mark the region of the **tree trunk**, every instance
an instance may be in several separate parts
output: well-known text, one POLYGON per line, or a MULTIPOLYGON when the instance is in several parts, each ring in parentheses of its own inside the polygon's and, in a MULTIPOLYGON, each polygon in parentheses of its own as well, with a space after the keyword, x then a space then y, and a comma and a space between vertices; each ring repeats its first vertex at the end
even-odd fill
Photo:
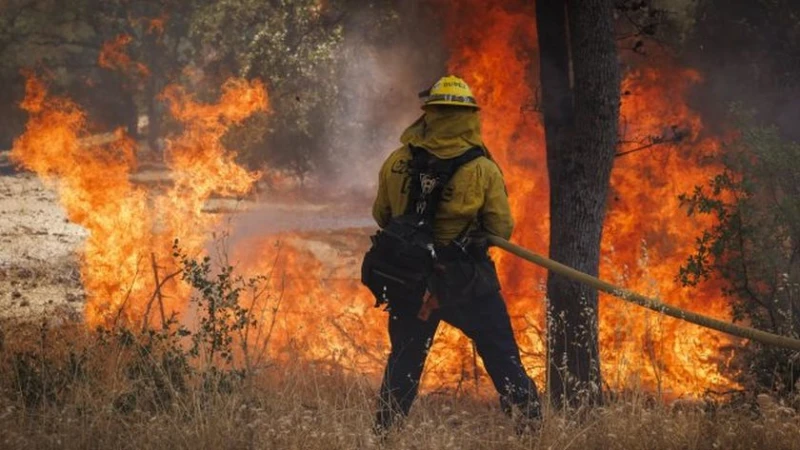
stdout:
MULTIPOLYGON (((601 241, 609 179, 616 147, 619 109, 619 68, 613 31, 613 5, 611 0, 582 0, 567 7, 568 25, 564 21, 564 1, 537 1, 537 19, 542 57, 542 82, 550 187, 550 258, 594 276, 598 274, 601 241), (564 93, 564 85, 569 83, 569 67, 563 62, 572 60, 573 87, 571 95, 564 93), (566 44, 554 44, 547 40, 560 40, 566 44)), ((561 276, 549 273, 547 286, 549 302, 548 321, 549 348, 548 381, 549 394, 556 405, 600 402, 602 382, 600 371, 597 313, 597 291, 561 276)))
MULTIPOLYGON (((554 177, 558 175, 556 169, 558 158, 567 151, 565 147, 569 142, 574 124, 574 108, 570 81, 569 40, 566 13, 566 4, 564 0, 537 0, 536 5, 536 13, 540 60, 541 101, 543 110, 547 152, 547 163, 551 185, 560 183, 554 177)), ((551 190, 551 205, 553 199, 551 190)))

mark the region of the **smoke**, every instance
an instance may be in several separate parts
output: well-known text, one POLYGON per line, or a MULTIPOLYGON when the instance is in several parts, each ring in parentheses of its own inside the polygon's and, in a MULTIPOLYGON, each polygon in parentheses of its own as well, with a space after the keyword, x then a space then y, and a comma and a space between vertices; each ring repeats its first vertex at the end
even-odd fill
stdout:
POLYGON ((338 102, 330 107, 325 135, 327 162, 321 164, 313 174, 301 201, 282 195, 265 195, 254 209, 237 216, 232 241, 256 235, 270 235, 284 232, 338 229, 375 226, 369 210, 374 196, 381 164, 389 154, 400 146, 399 138, 403 130, 421 114, 418 92, 429 87, 446 72, 447 54, 436 18, 429 9, 407 5, 395 7, 400 10, 388 23, 384 11, 373 9, 350 14, 345 27, 346 33, 336 56, 341 63, 337 71, 338 102))
POLYGON ((361 13, 353 19, 344 39, 341 56, 343 63, 338 79, 340 107, 330 121, 331 127, 330 167, 324 177, 326 186, 339 190, 372 195, 380 165, 390 152, 399 147, 399 137, 402 131, 421 114, 417 93, 431 85, 436 79, 444 74, 447 55, 434 19, 426 10, 404 6, 390 28, 395 32, 383 33, 383 40, 374 40, 376 24, 380 19, 373 10, 361 13))
POLYGON ((785 138, 800 141, 800 104, 797 100, 800 90, 800 39, 795 18, 800 12, 800 5, 794 0, 776 0, 772 2, 753 2, 749 0, 705 0, 695 12, 697 20, 692 37, 689 39, 685 56, 691 65, 700 69, 706 81, 695 90, 693 106, 704 113, 704 117, 714 119, 710 123, 724 130, 731 104, 736 103, 758 111, 758 119, 765 123, 777 126, 785 138))

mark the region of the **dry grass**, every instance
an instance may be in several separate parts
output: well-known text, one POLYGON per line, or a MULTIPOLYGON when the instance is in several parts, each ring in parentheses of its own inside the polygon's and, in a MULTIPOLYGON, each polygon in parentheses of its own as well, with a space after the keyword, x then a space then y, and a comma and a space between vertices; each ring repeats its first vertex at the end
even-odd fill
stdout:
POLYGON ((165 363, 158 349, 146 354, 129 341, 107 336, 104 341, 75 323, 66 322, 54 327, 4 324, 0 375, 0 448, 159 449, 163 448, 222 449, 334 449, 373 448, 402 449, 524 449, 784 449, 800 448, 800 415, 771 401, 740 402, 738 406, 691 403, 663 405, 643 395, 629 395, 609 402, 606 407, 576 412, 548 412, 540 433, 519 437, 512 432, 512 422, 489 400, 438 394, 421 397, 402 431, 394 433, 383 443, 377 442, 370 430, 377 381, 303 362, 277 363, 239 381, 205 384, 197 371, 186 377, 168 377, 173 363, 165 363))

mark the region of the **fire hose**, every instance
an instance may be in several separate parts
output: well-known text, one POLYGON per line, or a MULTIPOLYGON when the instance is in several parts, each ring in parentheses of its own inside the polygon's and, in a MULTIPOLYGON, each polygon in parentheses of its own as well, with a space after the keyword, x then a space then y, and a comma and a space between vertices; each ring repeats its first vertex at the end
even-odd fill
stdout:
POLYGON ((491 244, 527 261, 545 268, 553 272, 580 282, 627 302, 632 303, 656 312, 711 329, 764 344, 800 351, 800 340, 730 323, 689 311, 667 304, 657 299, 645 296, 617 286, 542 256, 494 235, 487 238, 491 244))

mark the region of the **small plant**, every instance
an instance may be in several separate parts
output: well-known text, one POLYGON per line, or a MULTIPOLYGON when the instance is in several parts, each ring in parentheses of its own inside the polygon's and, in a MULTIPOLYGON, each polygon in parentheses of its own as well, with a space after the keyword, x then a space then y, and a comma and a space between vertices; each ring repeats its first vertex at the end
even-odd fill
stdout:
POLYGON ((179 259, 182 270, 182 278, 195 290, 190 302, 197 312, 199 323, 194 331, 183 330, 182 334, 191 338, 190 356, 201 359, 204 369, 210 373, 217 373, 224 368, 241 377, 248 371, 253 369, 254 362, 262 360, 271 334, 262 327, 271 329, 277 312, 277 305, 270 309, 266 303, 271 299, 265 295, 269 287, 267 277, 259 276, 247 278, 236 274, 233 266, 227 264, 226 257, 223 252, 221 266, 215 271, 210 256, 205 256, 199 261, 189 257, 181 251, 176 240, 173 247, 173 256, 179 259), (265 315, 254 313, 271 309, 272 323, 259 322, 265 315))

